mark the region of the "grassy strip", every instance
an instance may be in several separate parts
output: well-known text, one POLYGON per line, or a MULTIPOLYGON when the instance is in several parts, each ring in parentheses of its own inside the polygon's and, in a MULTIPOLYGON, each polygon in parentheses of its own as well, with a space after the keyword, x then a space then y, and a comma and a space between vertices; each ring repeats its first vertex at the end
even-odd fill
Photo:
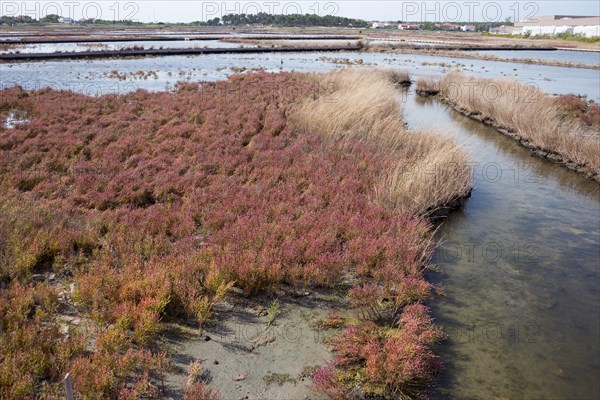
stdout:
POLYGON ((521 84, 513 80, 498 80, 467 76, 457 72, 452 72, 443 76, 440 83, 440 95, 457 109, 473 117, 495 126, 501 131, 511 135, 543 157, 559 162, 579 171, 596 180, 600 179, 600 161, 596 155, 600 141, 597 132, 591 132, 580 123, 564 116, 564 112, 558 102, 535 87, 521 84))
POLYGON ((488 34, 489 36, 498 37, 502 37, 518 39, 546 40, 556 40, 558 39, 568 41, 574 41, 588 43, 595 43, 600 41, 600 37, 596 36, 592 37, 587 37, 580 34, 566 33, 562 33, 554 35, 542 35, 520 34, 488 34))
POLYGON ((379 175, 374 194, 379 201, 403 213, 412 213, 423 215, 466 195, 471 190, 466 155, 451 139, 437 134, 409 132, 404 128, 395 83, 411 81, 408 77, 392 71, 368 71, 357 69, 322 75, 314 76, 320 87, 331 89, 326 101, 307 100, 299 109, 297 117, 305 130, 334 138, 342 147, 357 141, 372 143, 382 149, 382 159, 388 167, 379 175))

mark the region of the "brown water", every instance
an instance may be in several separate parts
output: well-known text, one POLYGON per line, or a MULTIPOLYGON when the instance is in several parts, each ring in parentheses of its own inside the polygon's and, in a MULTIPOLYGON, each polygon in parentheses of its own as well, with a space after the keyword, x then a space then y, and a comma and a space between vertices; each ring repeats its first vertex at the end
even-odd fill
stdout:
POLYGON ((448 331, 449 339, 438 348, 446 367, 432 393, 432 398, 487 399, 600 399, 599 373, 600 329, 599 281, 600 258, 600 185, 562 167, 531 156, 530 152, 491 128, 470 119, 433 100, 423 100, 411 94, 405 99, 405 118, 411 127, 444 131, 466 146, 471 153, 475 190, 463 210, 451 215, 439 231, 444 241, 433 258, 440 270, 428 278, 444 285, 446 297, 432 303, 436 320, 448 331))

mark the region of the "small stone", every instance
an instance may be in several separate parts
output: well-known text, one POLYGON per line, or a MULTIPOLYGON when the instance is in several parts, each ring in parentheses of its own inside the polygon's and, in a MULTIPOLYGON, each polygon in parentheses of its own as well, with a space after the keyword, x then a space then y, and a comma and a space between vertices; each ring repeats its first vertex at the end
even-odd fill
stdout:
POLYGON ((247 374, 245 373, 243 373, 233 378, 234 381, 242 381, 246 379, 247 378, 247 374))
POLYGON ((253 350, 259 347, 266 345, 275 341, 275 337, 269 336, 264 336, 255 340, 252 345, 251 348, 253 350))
POLYGON ((207 342, 211 340, 211 337, 207 335, 206 334, 203 338, 204 341, 207 342))
POLYGON ((547 158, 551 160, 556 161, 558 162, 563 160, 562 156, 553 153, 549 153, 547 156, 547 158))

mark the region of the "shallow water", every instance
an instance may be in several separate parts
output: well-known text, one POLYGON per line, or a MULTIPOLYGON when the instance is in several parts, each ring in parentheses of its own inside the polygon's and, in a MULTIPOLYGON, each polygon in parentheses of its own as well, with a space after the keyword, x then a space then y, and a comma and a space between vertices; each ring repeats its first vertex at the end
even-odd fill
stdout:
MULTIPOLYGON (((161 48, 168 49, 193 48, 236 48, 241 46, 240 44, 218 40, 201 40, 179 41, 158 40, 154 41, 141 41, 137 42, 133 41, 111 42, 51 43, 19 45, 6 50, 0 50, 0 54, 14 53, 18 52, 23 54, 40 53, 69 52, 101 51, 120 50, 132 48, 157 49, 161 48)), ((255 45, 248 44, 244 44, 245 47, 255 47, 255 45)))
POLYGON ((600 397, 599 375, 600 371, 599 271, 600 265, 600 188, 598 184, 560 166, 530 156, 530 152, 491 128, 470 119, 433 100, 421 100, 410 94, 405 100, 405 119, 413 129, 437 129, 449 134, 470 150, 475 188, 464 209, 450 216, 438 233, 443 242, 433 258, 440 272, 431 274, 430 279, 443 285, 447 297, 433 302, 434 317, 449 332, 449 339, 438 349, 446 367, 432 398, 491 399, 596 399, 600 397))
POLYGON ((144 58, 10 63, 0 64, 0 87, 8 87, 18 84, 28 89, 37 89, 48 86, 91 94, 122 93, 140 88, 155 91, 167 90, 178 81, 211 81, 223 79, 233 72, 232 68, 243 66, 251 70, 261 68, 269 72, 290 71, 322 71, 346 67, 347 62, 362 65, 404 69, 416 75, 438 75, 453 69, 459 69, 468 74, 490 77, 510 77, 538 87, 549 94, 577 93, 600 102, 599 70, 569 68, 433 56, 372 53, 340 52, 319 52, 315 53, 270 53, 246 55, 232 54, 220 54, 189 56, 148 57, 144 58), (137 71, 156 71, 158 77, 145 80, 130 78, 124 81, 108 77, 108 73, 114 70, 124 73, 133 73, 137 71))
POLYGON ((517 51, 513 50, 496 50, 492 51, 477 51, 477 54, 492 55, 502 57, 524 59, 536 59, 556 61, 576 63, 591 65, 600 65, 600 52, 578 51, 566 51, 562 50, 552 51, 529 51, 521 50, 517 51))

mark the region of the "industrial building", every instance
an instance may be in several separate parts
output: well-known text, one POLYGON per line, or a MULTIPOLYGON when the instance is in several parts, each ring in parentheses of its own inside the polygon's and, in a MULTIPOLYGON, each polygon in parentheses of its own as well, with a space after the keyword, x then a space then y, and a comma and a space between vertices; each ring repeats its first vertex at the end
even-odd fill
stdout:
POLYGON ((586 37, 596 37, 600 36, 600 16, 578 16, 556 15, 550 16, 540 16, 533 18, 523 20, 515 23, 512 32, 514 34, 528 34, 533 36, 542 35, 555 35, 563 33, 568 33, 576 35, 580 35, 586 37))

